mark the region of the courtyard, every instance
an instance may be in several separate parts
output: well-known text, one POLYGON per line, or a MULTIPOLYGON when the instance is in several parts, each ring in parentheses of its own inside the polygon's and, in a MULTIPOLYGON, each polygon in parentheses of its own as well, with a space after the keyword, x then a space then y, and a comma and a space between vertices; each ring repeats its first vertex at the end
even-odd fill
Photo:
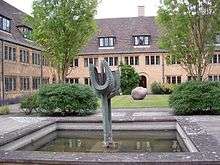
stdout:
MULTIPOLYGON (((156 130, 161 128, 169 130, 177 126, 171 123, 176 123, 182 127, 186 134, 191 140, 197 151, 190 152, 170 153, 118 153, 116 154, 112 153, 108 154, 102 153, 89 154, 81 153, 53 152, 19 151, 0 151, 0 162, 8 164, 13 163, 25 164, 31 163, 62 164, 112 164, 110 163, 118 164, 131 162, 148 163, 156 162, 159 164, 166 164, 170 163, 179 164, 219 164, 220 158, 219 141, 220 143, 220 130, 219 126, 220 122, 220 116, 174 116, 171 109, 165 108, 144 108, 140 109, 137 108, 133 109, 113 109, 113 130, 121 131, 130 130, 156 130)), ((60 127, 77 131, 89 131, 102 129, 101 122, 102 120, 100 112, 87 117, 68 117, 64 118, 38 117, 29 117, 13 114, 15 115, 1 116, 0 121, 1 126, 0 131, 0 143, 1 145, 12 140, 15 142, 12 146, 9 143, 8 147, 16 147, 18 140, 22 138, 28 141, 27 137, 31 138, 31 132, 36 132, 53 125, 55 123, 60 123, 60 127)))
POLYGON ((180 0, 176 1, 166 0, 101 0, 28 0, 0 0, 0 52, 1 56, 0 79, 0 164, 7 165, 131 165, 220 165, 220 160, 220 18, 220 0, 180 0))

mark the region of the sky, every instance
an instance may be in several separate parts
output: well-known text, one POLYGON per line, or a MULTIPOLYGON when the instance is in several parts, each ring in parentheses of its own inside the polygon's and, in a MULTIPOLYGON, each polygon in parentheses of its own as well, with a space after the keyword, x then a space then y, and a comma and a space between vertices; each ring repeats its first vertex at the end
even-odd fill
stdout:
MULTIPOLYGON (((155 16, 157 12, 158 7, 160 3, 160 0, 101 0, 101 1, 98 7, 97 12, 96 18, 98 19, 101 18, 107 18, 126 17, 135 17, 138 15, 137 6, 142 5, 146 6, 145 7, 145 15, 148 16, 155 16)), ((32 8, 32 4, 33 0, 3 0, 5 1, 19 9, 29 14, 31 14, 32 8)))

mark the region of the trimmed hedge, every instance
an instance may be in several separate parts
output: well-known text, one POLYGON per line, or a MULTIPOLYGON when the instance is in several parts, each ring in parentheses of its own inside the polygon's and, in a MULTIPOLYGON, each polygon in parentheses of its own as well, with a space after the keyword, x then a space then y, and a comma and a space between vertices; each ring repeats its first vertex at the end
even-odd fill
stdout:
POLYGON ((173 84, 163 83, 159 83, 155 81, 155 83, 154 81, 151 85, 151 92, 154 94, 171 94, 173 92, 177 85, 173 84))
POLYGON ((220 108, 220 82, 207 82, 195 81, 191 81, 182 84, 176 88, 172 94, 169 99, 169 103, 170 105, 174 110, 177 115, 195 115, 216 114, 219 112, 220 108))
POLYGON ((85 85, 73 84, 50 84, 52 85, 47 85, 43 86, 39 89, 38 96, 39 107, 36 111, 42 115, 57 116, 80 116, 89 115, 95 113, 98 106, 98 99, 90 87, 85 85))

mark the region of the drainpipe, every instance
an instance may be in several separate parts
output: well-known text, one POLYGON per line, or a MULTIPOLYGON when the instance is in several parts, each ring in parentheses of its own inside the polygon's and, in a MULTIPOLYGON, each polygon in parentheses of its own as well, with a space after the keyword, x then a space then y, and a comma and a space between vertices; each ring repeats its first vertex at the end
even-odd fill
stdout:
POLYGON ((162 57, 162 82, 165 83, 165 62, 163 54, 162 57))
POLYGON ((41 57, 40 55, 41 61, 40 65, 42 66, 40 66, 41 70, 40 83, 40 85, 42 85, 43 77, 43 64, 42 51, 40 51, 41 53, 41 57))
POLYGON ((4 52, 3 48, 4 46, 4 42, 1 38, 1 44, 2 48, 1 52, 2 50, 1 56, 2 60, 1 61, 1 65, 2 73, 1 71, 2 83, 2 92, 1 90, 2 94, 2 104, 4 105, 5 100, 5 96, 4 81, 4 55, 3 50, 4 52))

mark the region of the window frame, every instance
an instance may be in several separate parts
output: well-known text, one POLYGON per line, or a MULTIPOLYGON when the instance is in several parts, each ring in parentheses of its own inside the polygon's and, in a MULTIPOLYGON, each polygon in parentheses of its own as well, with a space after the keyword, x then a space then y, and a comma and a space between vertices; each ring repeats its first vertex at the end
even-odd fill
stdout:
POLYGON ((0 15, 0 30, 10 33, 11 33, 11 21, 12 23, 11 19, 6 17, 2 15, 0 15))
POLYGON ((114 47, 115 47, 116 39, 116 37, 112 36, 108 36, 110 37, 98 37, 98 44, 100 48, 103 48, 108 47, 106 48, 111 47, 109 48, 114 47), (102 45, 101 43, 102 40, 102 45), (113 44, 110 44, 111 43, 113 44))
POLYGON ((150 46, 151 40, 151 36, 149 35, 134 35, 133 38, 133 45, 136 46, 150 46), (143 36, 143 40, 141 44, 140 42, 140 38, 142 38, 143 36), (147 41, 146 43, 146 39, 147 37, 147 41))

